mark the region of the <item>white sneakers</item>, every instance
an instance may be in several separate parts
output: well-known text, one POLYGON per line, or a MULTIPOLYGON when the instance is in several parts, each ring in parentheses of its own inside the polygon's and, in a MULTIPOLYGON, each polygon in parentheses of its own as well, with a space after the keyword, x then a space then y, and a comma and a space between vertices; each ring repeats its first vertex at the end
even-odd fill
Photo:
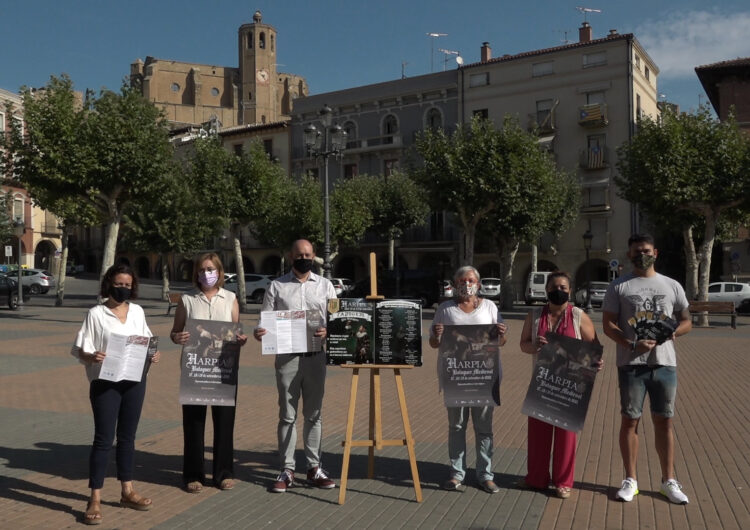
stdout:
POLYGON ((669 499, 672 503, 684 505, 689 503, 687 496, 681 490, 682 486, 674 479, 670 479, 662 483, 660 491, 661 494, 669 499))
MULTIPOLYGON (((666 497, 672 503, 684 505, 689 503, 687 496, 682 491, 682 486, 674 479, 669 479, 661 484, 660 494, 666 497)), ((639 494, 637 482, 634 478, 626 478, 622 483, 621 487, 616 494, 616 499, 625 502, 629 502, 633 500, 634 496, 639 494)))
POLYGON ((621 488, 617 491, 616 495, 616 499, 625 502, 629 502, 633 500, 634 496, 638 494, 639 492, 636 479, 631 478, 627 478, 623 480, 621 488))

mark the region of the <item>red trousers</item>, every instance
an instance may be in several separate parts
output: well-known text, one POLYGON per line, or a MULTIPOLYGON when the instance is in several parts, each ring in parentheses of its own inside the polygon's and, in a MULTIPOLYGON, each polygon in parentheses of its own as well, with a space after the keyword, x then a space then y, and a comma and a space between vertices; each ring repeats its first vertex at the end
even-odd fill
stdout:
POLYGON ((552 481, 555 487, 572 487, 574 478, 576 443, 576 433, 559 428, 531 417, 528 417, 527 453, 527 470, 526 483, 534 488, 545 489, 550 485, 550 454, 552 451, 552 481))

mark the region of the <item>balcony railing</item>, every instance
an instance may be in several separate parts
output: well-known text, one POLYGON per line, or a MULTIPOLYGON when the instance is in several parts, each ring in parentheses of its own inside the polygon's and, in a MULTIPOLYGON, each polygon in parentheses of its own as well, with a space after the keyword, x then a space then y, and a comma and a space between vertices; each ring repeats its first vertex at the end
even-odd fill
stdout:
POLYGON ((607 104, 603 103, 596 103, 579 107, 579 115, 578 122, 582 127, 595 128, 606 126, 608 123, 608 113, 607 104))
POLYGON ((394 148, 400 148, 403 144, 401 134, 393 134, 391 135, 387 135, 374 137, 354 139, 348 141, 347 143, 346 154, 353 154, 371 151, 394 148))
POLYGON ((605 146, 598 146, 579 150, 579 167, 589 170, 604 169, 608 168, 610 165, 609 149, 605 146))

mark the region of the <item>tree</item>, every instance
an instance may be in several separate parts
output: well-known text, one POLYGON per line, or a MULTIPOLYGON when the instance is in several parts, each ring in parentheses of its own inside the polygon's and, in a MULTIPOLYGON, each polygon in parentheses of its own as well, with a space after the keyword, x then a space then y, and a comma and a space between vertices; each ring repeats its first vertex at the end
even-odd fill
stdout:
POLYGON ((690 299, 707 300, 711 255, 720 221, 733 217, 738 218, 750 211, 750 140, 739 130, 733 116, 723 123, 712 117, 707 108, 702 107, 695 113, 676 114, 667 109, 658 121, 648 118, 639 120, 637 133, 631 141, 618 148, 618 163, 619 175, 614 178, 622 198, 639 205, 655 223, 668 222, 679 224, 683 236, 687 267, 686 290, 690 299), (697 227, 702 227, 701 238, 696 243, 695 232, 697 227))
POLYGON ((0 193, 0 244, 5 244, 9 242, 14 234, 12 221, 11 217, 12 213, 12 206, 11 195, 8 193, 0 193))
POLYGON ((38 197, 47 196, 50 202, 44 206, 51 208, 58 199, 74 200, 86 212, 76 221, 87 220, 94 210, 100 221, 105 223, 105 243, 101 275, 113 264, 120 224, 126 209, 132 202, 151 200, 162 178, 167 174, 172 154, 166 121, 161 111, 141 96, 138 88, 123 86, 119 93, 103 90, 97 98, 88 93, 82 105, 77 103, 71 80, 65 76, 58 78, 53 76, 45 89, 34 93, 29 89, 23 89, 26 138, 15 126, 10 144, 13 168, 20 182, 38 197))
MULTIPOLYGON (((84 116, 81 103, 73 92, 71 80, 65 75, 60 78, 52 77, 45 89, 35 92, 23 88, 25 130, 21 130, 19 123, 14 119, 11 124, 11 134, 0 139, 0 144, 5 150, 4 164, 6 173, 21 186, 28 190, 35 204, 57 216, 62 224, 62 258, 56 286, 56 306, 63 305, 68 247, 68 234, 71 226, 88 226, 97 222, 97 214, 91 203, 84 200, 76 192, 84 192, 79 187, 78 177, 90 171, 96 161, 82 137, 84 116)), ((14 111, 9 106, 8 113, 14 111)))

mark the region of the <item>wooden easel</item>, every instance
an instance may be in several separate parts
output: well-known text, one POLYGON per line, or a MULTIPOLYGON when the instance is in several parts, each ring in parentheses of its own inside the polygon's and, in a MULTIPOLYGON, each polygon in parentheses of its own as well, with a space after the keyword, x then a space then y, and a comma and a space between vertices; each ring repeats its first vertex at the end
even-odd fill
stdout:
MULTIPOLYGON (((364 364, 341 365, 341 368, 353 369, 345 440, 341 443, 344 449, 339 499, 339 505, 344 504, 346 495, 350 456, 352 447, 368 447, 368 478, 372 479, 374 475, 374 453, 376 449, 380 450, 385 446, 406 446, 408 452, 417 503, 422 501, 422 495, 417 466, 413 439, 408 414, 401 373, 401 369, 412 369, 412 365, 364 364), (382 369, 393 370, 396 384, 399 403, 404 429, 404 438, 383 440, 382 435, 382 415, 380 373, 382 369), (362 368, 370 371, 369 440, 353 440, 353 433, 359 373, 362 368)), ((366 298, 369 300, 379 300, 385 298, 377 294, 375 254, 371 252, 370 257, 371 295, 366 298)))

